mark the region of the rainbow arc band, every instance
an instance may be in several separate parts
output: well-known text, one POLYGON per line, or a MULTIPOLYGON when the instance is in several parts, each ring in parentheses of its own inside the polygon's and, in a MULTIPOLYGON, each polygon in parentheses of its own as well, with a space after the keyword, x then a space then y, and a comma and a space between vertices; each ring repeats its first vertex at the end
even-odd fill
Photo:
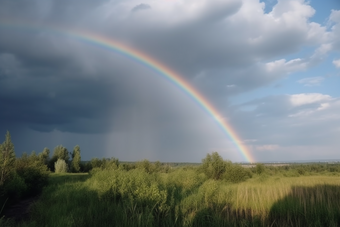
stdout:
POLYGON ((215 107, 201 94, 196 90, 182 77, 173 70, 172 70, 160 62, 152 58, 146 54, 134 48, 129 47, 110 38, 97 34, 85 31, 80 31, 72 29, 67 29, 53 25, 40 25, 30 24, 26 22, 20 22, 8 20, 5 22, 0 19, 0 29, 7 29, 37 31, 45 31, 64 36, 68 36, 81 41, 121 54, 149 68, 161 75, 177 86, 187 94, 207 112, 218 124, 224 132, 233 142, 246 160, 248 162, 252 163, 254 160, 251 154, 245 145, 244 145, 235 131, 219 114, 215 107))

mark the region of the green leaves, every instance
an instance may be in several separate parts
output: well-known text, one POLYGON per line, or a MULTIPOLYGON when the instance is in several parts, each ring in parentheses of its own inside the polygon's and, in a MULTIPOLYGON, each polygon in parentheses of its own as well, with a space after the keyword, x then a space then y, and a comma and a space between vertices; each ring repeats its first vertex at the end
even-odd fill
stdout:
POLYGON ((60 159, 64 160, 67 164, 69 160, 70 159, 68 149, 62 146, 63 145, 58 145, 58 146, 54 148, 53 156, 49 162, 49 167, 53 172, 55 169, 55 161, 56 163, 58 159, 60 159))
POLYGON ((5 141, 0 146, 0 185, 3 185, 6 180, 7 180, 14 168, 15 158, 16 158, 14 148, 14 146, 11 140, 11 137, 9 132, 8 130, 6 134, 5 141))
POLYGON ((80 171, 80 164, 81 158, 80 151, 81 153, 79 145, 76 145, 73 150, 72 154, 71 171, 76 173, 80 171))
POLYGON ((55 161, 55 173, 67 173, 68 171, 68 167, 65 161, 65 160, 62 159, 58 159, 56 163, 55 161))
POLYGON ((203 171, 206 175, 209 178, 217 180, 221 179, 223 175, 226 170, 226 163, 223 159, 217 152, 213 152, 210 156, 210 154, 207 154, 206 158, 202 160, 202 167, 201 167, 203 171))

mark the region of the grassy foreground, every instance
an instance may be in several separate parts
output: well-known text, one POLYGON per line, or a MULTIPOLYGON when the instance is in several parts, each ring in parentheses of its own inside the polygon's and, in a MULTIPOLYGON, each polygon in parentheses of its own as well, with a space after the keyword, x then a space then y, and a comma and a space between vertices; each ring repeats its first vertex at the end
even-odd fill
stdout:
POLYGON ((340 226, 340 177, 323 175, 292 177, 257 175, 245 182, 234 184, 223 181, 207 179, 204 174, 200 174, 193 168, 180 168, 169 173, 156 173, 150 174, 138 169, 127 171, 122 169, 93 171, 90 175, 84 174, 77 174, 51 175, 49 184, 44 190, 40 200, 34 205, 31 220, 19 226, 47 226, 51 227, 68 226, 77 226, 82 227, 91 226, 340 226))

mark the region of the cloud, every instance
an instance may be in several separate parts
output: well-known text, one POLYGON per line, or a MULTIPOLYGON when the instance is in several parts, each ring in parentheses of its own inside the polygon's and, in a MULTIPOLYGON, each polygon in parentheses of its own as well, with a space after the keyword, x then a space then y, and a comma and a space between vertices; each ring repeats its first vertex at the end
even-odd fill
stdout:
POLYGON ((305 61, 299 58, 298 59, 294 59, 287 62, 285 59, 282 59, 271 62, 266 63, 265 67, 267 72, 272 73, 288 74, 293 72, 300 71, 306 69, 307 64, 306 63, 305 61))
MULTIPOLYGON (((23 0, 13 1, 0 0, 0 21, 11 22, 9 27, 0 26, 0 102, 2 106, 0 113, 0 128, 14 129, 38 135, 49 132, 57 137, 61 131, 69 136, 76 134, 93 134, 110 135, 110 146, 101 145, 103 149, 114 149, 129 153, 133 160, 133 150, 140 148, 142 154, 151 150, 165 150, 162 157, 171 158, 172 153, 181 154, 185 150, 198 150, 201 155, 214 146, 224 150, 232 149, 218 130, 210 125, 213 121, 180 89, 162 78, 158 73, 130 58, 116 52, 80 41, 69 35, 53 32, 53 28, 58 26, 73 31, 78 30, 96 34, 120 42, 141 53, 154 59, 180 75, 221 111, 221 116, 231 116, 235 128, 240 129, 241 139, 257 138, 254 144, 267 151, 270 145, 277 144, 280 149, 288 143, 278 131, 288 135, 287 141, 297 134, 288 127, 297 124, 304 124, 300 132, 305 133, 309 131, 308 120, 335 117, 337 105, 333 97, 318 93, 274 96, 253 100, 239 109, 229 103, 231 98, 266 86, 296 72, 307 70, 323 61, 330 52, 339 48, 339 28, 338 11, 332 11, 330 18, 331 28, 310 21, 316 11, 305 1, 279 1, 269 13, 264 13, 265 3, 255 0, 233 1, 211 0, 165 1, 93 1, 89 0, 68 2, 36 0, 29 3, 23 0), (26 29, 15 29, 15 21, 25 21, 26 29), (303 55, 298 52, 306 47, 311 49, 311 54, 303 55), (300 121, 301 116, 308 116, 300 121), (253 108, 245 108, 248 104, 253 108)), ((304 78, 299 83, 314 85, 322 81, 316 78, 304 78)), ((323 120, 328 127, 333 127, 327 120, 323 120)))
POLYGON ((340 68, 340 59, 336 59, 338 60, 333 60, 332 64, 333 63, 334 64, 336 68, 340 68))
POLYGON ((133 7, 131 11, 134 12, 141 10, 144 10, 151 9, 151 6, 147 4, 142 3, 138 5, 134 7, 133 7))
POLYGON ((330 36, 330 40, 332 44, 334 49, 336 50, 340 50, 340 14, 340 10, 332 10, 329 19, 329 23, 331 23, 332 24, 330 36))
POLYGON ((329 101, 331 100, 331 96, 318 93, 308 93, 306 94, 298 94, 290 95, 290 101, 293 106, 301 106, 303 105, 315 103, 325 101, 329 101))
POLYGON ((304 78, 300 80, 296 81, 299 83, 304 85, 305 86, 311 87, 312 86, 319 86, 324 80, 324 78, 319 76, 320 77, 312 77, 304 78))
MULTIPOLYGON (((255 149, 254 154, 256 157, 256 146, 260 147, 270 144, 275 144, 279 146, 278 151, 284 147, 297 145, 310 146, 328 146, 332 147, 336 144, 339 144, 336 133, 340 125, 339 121, 340 117, 337 113, 340 111, 340 102, 339 98, 335 98, 328 95, 317 93, 303 93, 301 94, 269 96, 262 98, 253 100, 238 106, 234 106, 232 113, 230 114, 229 121, 235 124, 244 126, 238 128, 242 138, 257 138, 251 145, 255 149), (255 106, 255 108, 244 110, 243 107, 248 105, 255 106), (243 125, 238 122, 243 120, 243 125)), ((266 157, 258 154, 257 158, 266 157)))

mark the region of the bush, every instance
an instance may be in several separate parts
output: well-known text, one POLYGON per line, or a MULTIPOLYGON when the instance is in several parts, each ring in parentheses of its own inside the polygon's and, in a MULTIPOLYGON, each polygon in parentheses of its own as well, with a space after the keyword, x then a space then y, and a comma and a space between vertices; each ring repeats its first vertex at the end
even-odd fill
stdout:
POLYGON ((31 195, 35 195, 41 192, 42 188, 47 184, 49 172, 47 167, 42 160, 39 160, 39 159, 32 156, 29 157, 25 155, 22 155, 24 156, 16 160, 16 171, 19 176, 23 179, 26 185, 27 189, 25 193, 25 196, 31 195))
POLYGON ((222 175, 225 173, 226 169, 226 162, 224 162, 222 158, 217 152, 213 152, 210 156, 210 154, 207 154, 206 158, 202 160, 202 164, 201 169, 206 175, 208 178, 217 180, 222 178, 222 175))
POLYGON ((250 170, 239 165, 233 164, 232 165, 231 163, 227 166, 226 171, 223 177, 226 181, 234 183, 236 183, 244 181, 252 177, 252 174, 250 170))
POLYGON ((19 176, 21 176, 24 180, 27 187, 26 195, 35 195, 41 192, 42 188, 47 184, 48 180, 49 172, 48 173, 47 168, 44 164, 44 166, 30 166, 20 170, 17 170, 19 176))
POLYGON ((58 159, 56 163, 55 161, 55 173, 64 173, 68 172, 68 167, 65 161, 66 160, 60 159, 58 159))
POLYGON ((260 175, 261 174, 265 172, 265 167, 262 163, 258 163, 257 165, 256 163, 255 172, 260 175))
POLYGON ((9 198, 18 199, 25 194, 25 193, 27 189, 27 185, 25 184, 25 180, 21 177, 15 172, 13 172, 13 175, 12 175, 10 180, 4 185, 4 192, 9 198))
POLYGON ((188 194, 198 187, 202 184, 203 184, 206 179, 206 176, 202 173, 198 174, 196 170, 192 169, 187 169, 181 168, 174 171, 172 172, 167 175, 167 187, 170 188, 176 188, 181 190, 184 194, 188 194))

